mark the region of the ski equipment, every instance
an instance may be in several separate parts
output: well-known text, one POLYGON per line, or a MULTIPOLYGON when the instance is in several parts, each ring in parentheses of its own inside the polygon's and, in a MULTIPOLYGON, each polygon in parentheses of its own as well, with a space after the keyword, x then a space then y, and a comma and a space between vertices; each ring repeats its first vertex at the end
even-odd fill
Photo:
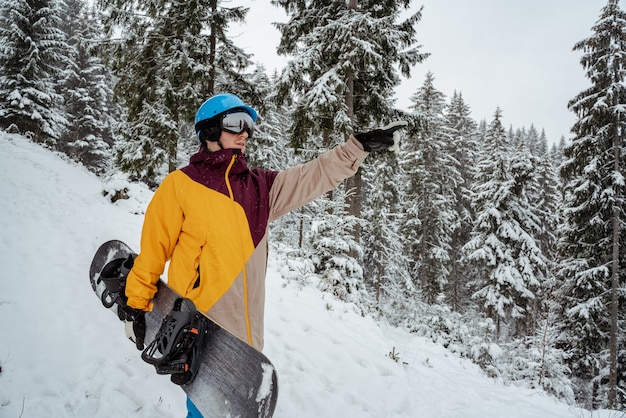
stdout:
POLYGON ((398 130, 407 126, 408 122, 402 120, 392 122, 385 126, 371 131, 355 134, 355 138, 363 145, 364 150, 368 152, 389 151, 396 153, 399 153, 399 148, 400 134, 398 130))
POLYGON ((175 302, 172 311, 164 319, 161 326, 154 339, 142 353, 142 360, 154 365, 158 374, 171 374, 171 382, 180 385, 191 383, 194 379, 200 367, 200 355, 207 332, 207 324, 203 317, 196 309, 192 301, 186 298, 178 298, 175 302))
MULTIPOLYGON (((232 110, 241 110, 250 116, 252 123, 256 122, 258 115, 255 109, 247 105, 237 96, 233 94, 226 93, 216 95, 210 98, 203 103, 198 110, 195 117, 195 129, 200 141, 200 132, 204 129, 218 126, 217 121, 212 118, 232 110)), ((243 132, 241 128, 238 133, 243 132)), ((249 125, 249 130, 253 127, 249 125)))
MULTIPOLYGON (((149 312, 138 311, 141 319, 145 320, 145 341, 150 343, 141 355, 157 366, 157 371, 171 374, 170 380, 179 385, 205 418, 222 418, 228 416, 244 418, 272 418, 278 397, 278 383, 276 371, 270 360, 262 353, 215 322, 177 293, 163 281, 157 282, 157 292, 152 300, 153 309, 149 312)), ((127 273, 135 256, 131 248, 121 241, 113 240, 101 245, 95 253, 89 269, 90 284, 101 305, 107 306, 118 318, 122 315, 128 323, 128 310, 137 311, 127 306, 124 291, 127 273)), ((139 322, 136 316, 133 326, 139 322)))
POLYGON ((133 265, 137 254, 130 254, 125 258, 121 258, 113 259, 104 266, 98 280, 98 285, 101 281, 106 286, 102 293, 101 300, 105 307, 110 308, 117 304, 118 306, 118 314, 121 320, 123 320, 120 308, 127 306, 127 298, 125 294, 126 279, 133 265))

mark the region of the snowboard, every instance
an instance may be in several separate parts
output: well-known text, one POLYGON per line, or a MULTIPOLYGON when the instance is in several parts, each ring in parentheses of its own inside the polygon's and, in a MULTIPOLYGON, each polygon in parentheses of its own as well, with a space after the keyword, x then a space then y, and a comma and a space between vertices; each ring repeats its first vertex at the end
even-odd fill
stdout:
MULTIPOLYGON (((204 315, 208 321, 208 332, 203 342, 200 356, 201 360, 199 371, 192 382, 181 386, 205 418, 269 418, 273 415, 277 400, 278 392, 277 374, 273 365, 266 356, 204 315)), ((103 243, 95 254, 91 264, 89 273, 91 286, 103 308, 102 297, 106 286, 100 279, 100 274, 104 266, 111 261, 120 258, 126 259, 133 251, 121 241, 113 240, 103 243)), ((154 306, 153 311, 146 314, 146 346, 153 340, 164 319, 172 309, 175 302, 180 296, 161 279, 158 284, 158 290, 153 300, 154 306)), ((117 304, 107 308, 114 312, 117 320, 117 304)), ((124 332, 121 322, 119 332, 124 332)))

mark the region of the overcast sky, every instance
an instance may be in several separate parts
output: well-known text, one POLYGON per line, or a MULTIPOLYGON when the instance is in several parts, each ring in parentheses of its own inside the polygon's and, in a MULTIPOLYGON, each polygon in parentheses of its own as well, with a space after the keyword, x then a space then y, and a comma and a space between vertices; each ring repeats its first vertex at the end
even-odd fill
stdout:
MULTIPOLYGON (((409 98, 421 86, 428 70, 434 74, 436 88, 450 97, 455 90, 461 92, 472 113, 473 119, 491 121, 497 107, 503 111, 503 121, 506 127, 527 128, 532 124, 540 131, 544 128, 549 142, 557 142, 562 135, 568 138, 576 116, 566 108, 568 101, 590 85, 579 62, 581 53, 572 51, 573 45, 591 35, 591 29, 608 0, 422 0, 413 2, 412 12, 424 5, 422 21, 416 25, 418 42, 422 45, 422 51, 433 54, 423 63, 415 65, 410 79, 404 81, 397 91, 397 107, 407 109, 410 104, 409 98)), ((275 51, 279 41, 279 33, 270 23, 287 21, 282 9, 270 5, 270 0, 233 0, 232 5, 244 5, 250 8, 246 25, 232 29, 236 44, 254 55, 253 59, 264 64, 268 71, 282 68, 287 58, 277 56, 275 51)), ((624 9, 624 0, 619 4, 624 9)))

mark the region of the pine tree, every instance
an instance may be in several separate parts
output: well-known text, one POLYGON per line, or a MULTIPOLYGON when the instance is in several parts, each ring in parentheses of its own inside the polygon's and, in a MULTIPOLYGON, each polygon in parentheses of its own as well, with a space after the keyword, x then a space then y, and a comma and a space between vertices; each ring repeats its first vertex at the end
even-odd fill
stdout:
POLYGON ((468 277, 472 277, 471 267, 461 262, 461 252, 463 245, 469 241, 474 215, 471 205, 471 188, 476 177, 475 164, 478 158, 477 131, 477 125, 470 115, 470 108, 465 102, 461 93, 455 91, 445 114, 447 128, 450 130, 451 140, 447 147, 447 152, 452 156, 456 169, 460 175, 460 180, 452 185, 455 205, 454 211, 457 215, 458 222, 452 225, 450 247, 450 271, 446 293, 448 302, 453 310, 458 311, 468 304, 467 289, 468 277))
MULTIPOLYGON (((280 82, 282 94, 292 91, 299 95, 294 113, 292 135, 296 148, 303 147, 302 140, 309 137, 311 131, 325 133, 325 138, 336 132, 340 134, 331 139, 335 142, 340 141, 356 127, 365 128, 384 119, 390 113, 394 87, 401 83, 396 67, 406 76, 410 75, 411 66, 424 60, 428 55, 419 52, 419 47, 415 46, 415 25, 421 18, 421 10, 399 24, 395 23, 402 8, 409 8, 410 1, 398 1, 340 0, 303 2, 295 0, 273 0, 272 4, 282 7, 290 17, 289 22, 276 24, 282 35, 278 53, 293 56, 283 72, 280 82)), ((325 143, 328 148, 333 143, 325 143)))
POLYGON ((535 298, 529 302, 526 324, 528 333, 534 332, 540 321, 545 318, 548 311, 554 315, 554 310, 550 310, 548 304, 553 303, 556 280, 555 276, 558 269, 558 260, 556 246, 559 225, 561 221, 562 205, 560 181, 559 176, 546 153, 541 157, 531 154, 527 155, 534 167, 534 172, 526 186, 526 194, 529 206, 537 218, 538 229, 533 233, 537 247, 543 256, 545 266, 538 277, 539 285, 535 290, 535 298))
POLYGON ((543 128, 539 136, 539 140, 537 149, 534 151, 537 151, 533 154, 540 157, 546 156, 548 153, 548 142, 546 134, 544 129, 543 128))
POLYGON ((546 263, 534 237, 539 231, 538 218, 527 195, 527 190, 533 181, 535 166, 531 155, 522 143, 512 156, 508 148, 506 133, 501 122, 501 112, 498 108, 486 133, 488 151, 480 162, 473 204, 477 213, 471 239, 464 248, 467 260, 477 265, 481 273, 475 280, 473 297, 481 301, 488 317, 497 320, 497 335, 501 336, 501 325, 512 320, 515 334, 522 335, 529 331, 527 325, 529 309, 545 273, 546 263))
POLYGON ((320 289, 332 294, 341 300, 352 303, 359 307, 362 312, 366 311, 369 298, 363 284, 363 270, 358 261, 351 254, 360 252, 360 247, 354 240, 351 232, 358 220, 348 214, 343 205, 323 196, 313 204, 320 207, 316 212, 325 214, 313 220, 311 229, 312 233, 313 261, 316 269, 315 273, 321 276, 320 289))
POLYGON ((564 150, 566 146, 566 141, 564 136, 562 135, 560 138, 558 143, 552 145, 550 149, 549 156, 552 162, 555 167, 560 167, 560 166, 564 160, 564 150))
POLYGON ((626 385, 623 374, 618 378, 618 350, 624 350, 624 300, 623 290, 626 285, 624 267, 626 260, 623 253, 625 234, 623 224, 626 219, 624 211, 624 145, 626 93, 626 66, 626 15, 619 7, 618 0, 609 0, 592 30, 593 34, 573 47, 582 52, 581 63, 592 85, 570 101, 569 107, 578 117, 571 131, 576 135, 564 151, 567 159, 562 167, 561 173, 565 181, 565 212, 566 222, 561 247, 563 256, 562 271, 566 342, 570 346, 571 366, 577 378, 593 383, 586 391, 588 404, 593 407, 623 405, 626 385))
POLYGON ((161 175, 164 164, 170 172, 176 168, 179 137, 187 125, 191 123, 198 106, 216 92, 237 92, 253 105, 258 98, 244 71, 251 63, 249 55, 235 45, 225 34, 230 23, 243 21, 248 9, 243 7, 223 8, 218 0, 187 1, 179 0, 138 1, 134 2, 99 0, 99 4, 106 13, 106 20, 109 36, 120 31, 125 35, 121 40, 111 40, 108 55, 112 62, 114 73, 118 80, 115 91, 127 110, 126 120, 119 132, 123 138, 117 149, 119 164, 121 168, 142 179, 152 180, 161 175))
MULTIPOLYGON (((298 0, 273 0, 272 4, 283 8, 290 18, 289 22, 276 25, 282 34, 278 50, 279 54, 294 55, 282 73, 280 90, 282 98, 292 91, 297 98, 293 114, 292 141, 294 148, 328 148, 344 141, 347 135, 355 130, 361 131, 390 118, 393 89, 401 82, 398 70, 406 76, 410 75, 411 66, 424 60, 427 55, 420 53, 416 43, 414 26, 421 18, 421 10, 397 24, 401 10, 409 7, 411 1, 333 0, 303 2, 298 0), (304 139, 313 141, 305 144, 304 139)), ((351 215, 360 219, 363 195, 361 175, 361 170, 346 181, 346 188, 356 190, 350 195, 349 206, 351 215)), ((354 231, 356 241, 360 242, 360 228, 358 224, 354 231)))
POLYGON ((57 86, 58 93, 65 97, 65 109, 69 124, 56 147, 97 173, 102 173, 112 158, 113 135, 112 130, 114 119, 119 113, 112 101, 113 92, 108 70, 101 58, 95 55, 95 47, 103 30, 93 14, 88 12, 82 0, 66 0, 61 27, 66 35, 68 47, 63 75, 57 86))
POLYGON ((44 143, 51 146, 55 144, 67 122, 62 111, 62 98, 55 90, 55 82, 59 79, 63 53, 67 46, 63 32, 59 28, 60 20, 59 16, 60 8, 56 0, 5 0, 0 3, 0 128, 6 129, 11 128, 29 136, 36 142, 44 143))
POLYGON ((449 152, 451 148, 453 131, 447 126, 445 115, 446 105, 445 96, 434 87, 434 77, 432 73, 428 73, 423 85, 412 97, 413 104, 411 108, 420 118, 420 130, 416 137, 412 138, 411 151, 403 161, 403 166, 408 175, 407 188, 405 195, 408 206, 406 210, 407 219, 412 219, 407 225, 409 235, 411 259, 414 264, 413 272, 420 282, 425 301, 430 304, 435 303, 443 293, 444 288, 448 282, 449 271, 448 267, 451 263, 451 249, 452 231, 458 226, 460 214, 456 211, 457 205, 454 187, 463 181, 457 169, 457 163, 449 152))
POLYGON ((524 140, 528 149, 533 155, 538 156, 542 155, 542 146, 539 133, 532 123, 526 134, 524 140))
POLYGON ((405 223, 401 207, 404 176, 399 166, 396 156, 387 154, 380 157, 379 162, 364 174, 367 200, 363 213, 366 223, 364 227, 363 242, 364 251, 363 264, 365 272, 364 278, 375 301, 375 309, 384 316, 392 320, 406 314, 410 305, 409 300, 415 300, 416 290, 412 283, 409 271, 409 261, 404 249, 405 243, 402 233, 405 223))

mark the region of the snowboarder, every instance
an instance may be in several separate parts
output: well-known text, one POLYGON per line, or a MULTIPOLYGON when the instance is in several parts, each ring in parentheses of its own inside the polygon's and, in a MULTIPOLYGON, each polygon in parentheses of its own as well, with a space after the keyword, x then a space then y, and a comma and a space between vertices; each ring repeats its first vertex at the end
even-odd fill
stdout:
MULTIPOLYGON (((283 215, 306 204, 339 185, 341 181, 354 174, 369 152, 397 149, 398 129, 406 125, 404 121, 394 122, 383 128, 360 134, 350 135, 346 142, 322 154, 310 162, 281 171, 249 169, 244 154, 248 140, 253 138, 257 112, 234 94, 218 94, 205 101, 198 109, 195 119, 195 128, 201 147, 199 152, 191 157, 189 165, 167 175, 156 191, 146 211, 141 238, 141 250, 127 278, 126 293, 130 309, 126 318, 126 333, 139 349, 143 349, 144 311, 151 311, 157 283, 169 260, 168 284, 180 294, 192 300, 198 309, 205 312, 218 323, 259 350, 263 349, 263 323, 269 223, 283 215)), ((188 397, 188 417, 201 417, 188 397)))

